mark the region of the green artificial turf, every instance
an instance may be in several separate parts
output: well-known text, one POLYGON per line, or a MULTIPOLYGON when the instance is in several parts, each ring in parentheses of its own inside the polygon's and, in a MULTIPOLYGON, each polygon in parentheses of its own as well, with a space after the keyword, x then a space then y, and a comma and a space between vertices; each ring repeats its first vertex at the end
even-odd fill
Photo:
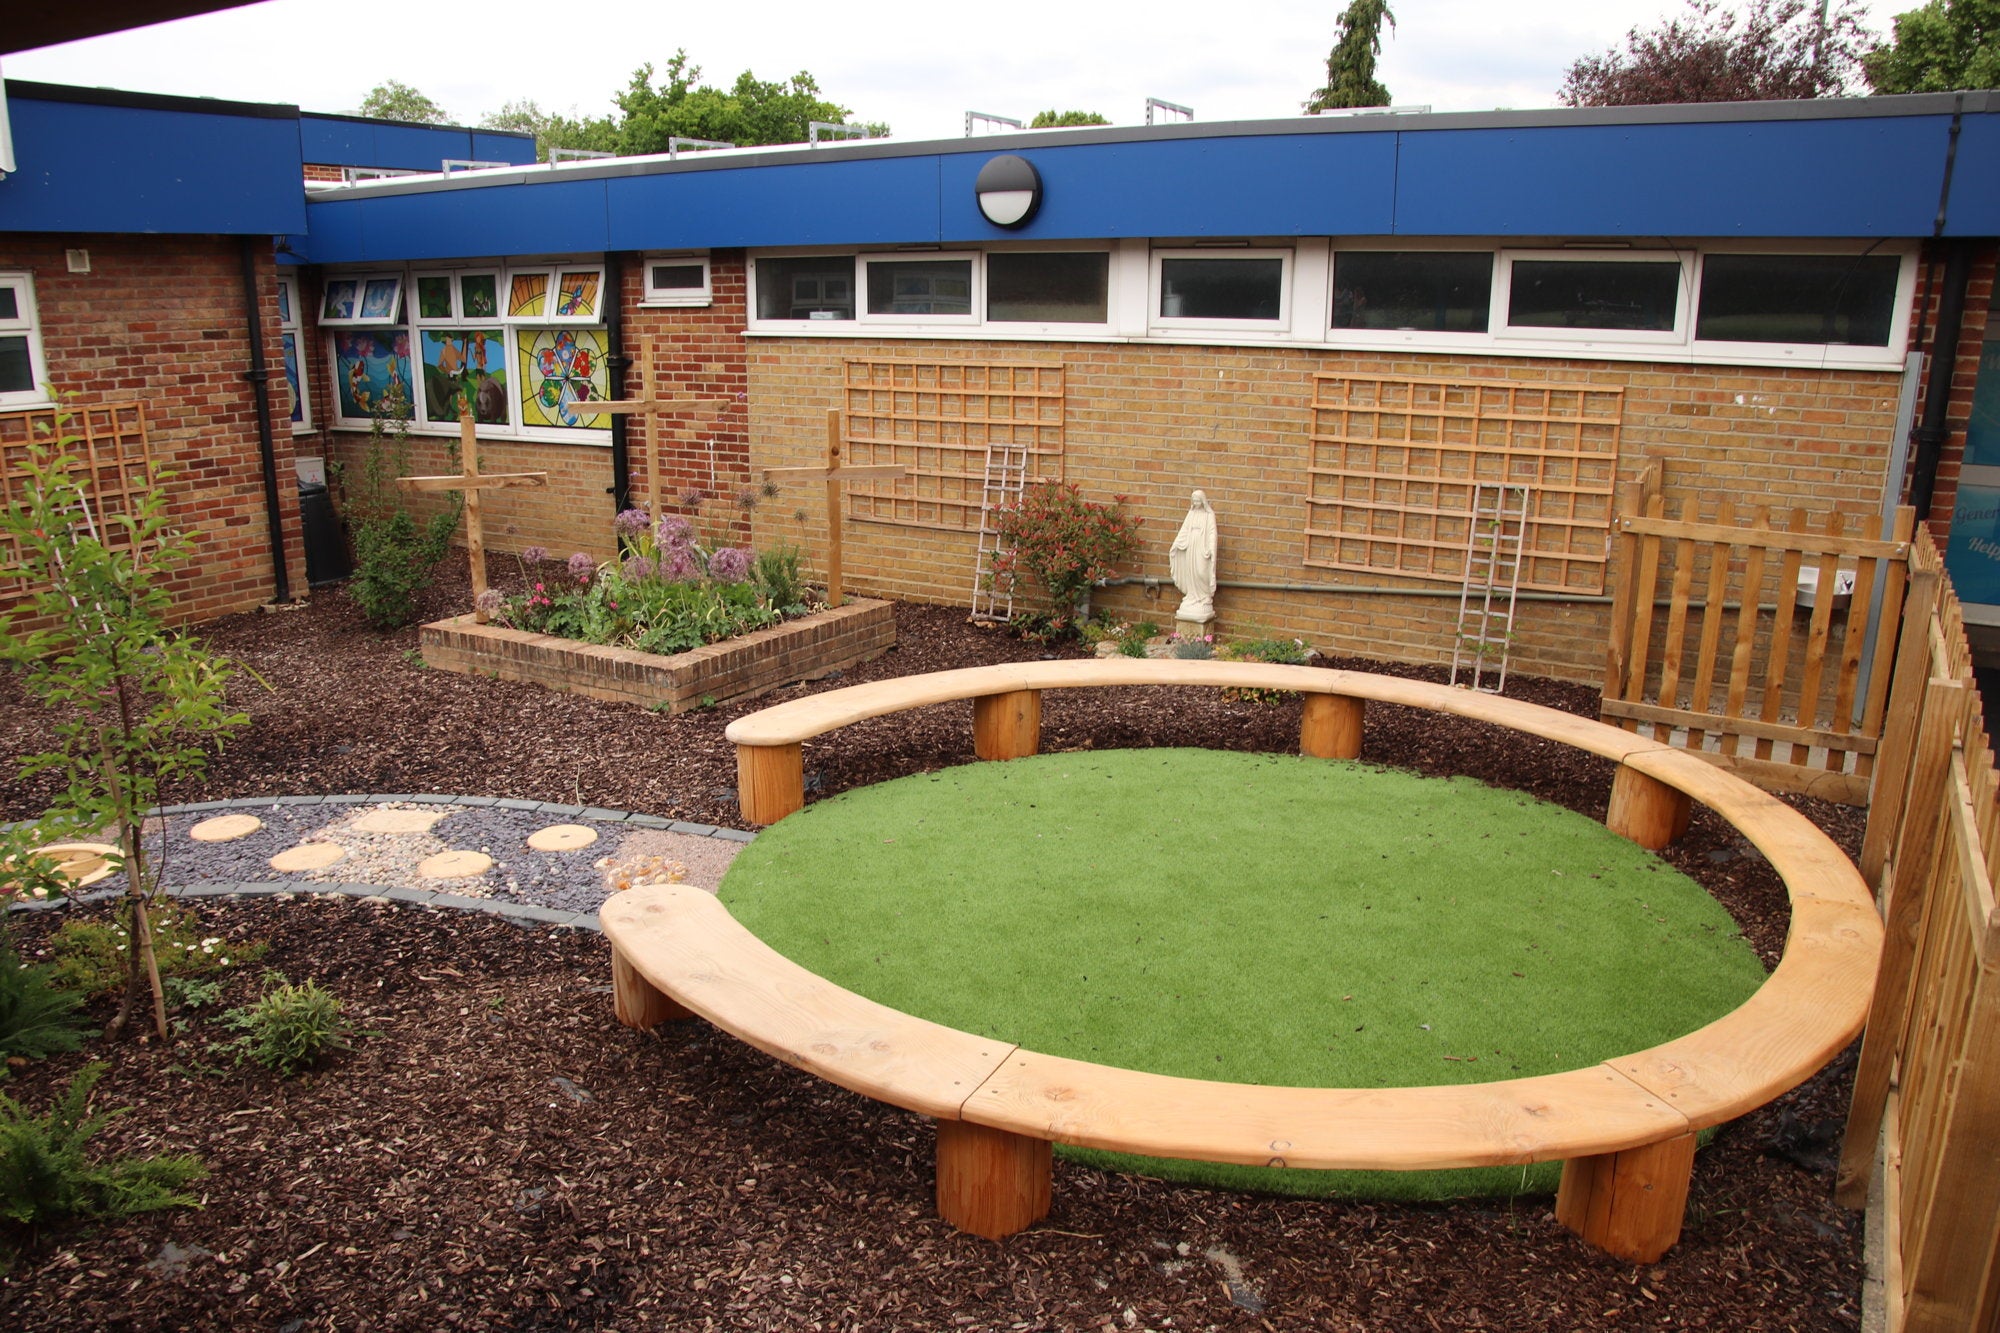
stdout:
MULTIPOLYGON (((1725 911, 1693 881, 1587 818, 1514 792, 1337 762, 1199 749, 1056 754, 914 776, 822 800, 765 831, 737 857, 720 890, 734 916, 780 952, 846 988, 911 1014, 1048 1053, 1166 1074, 1278 1086, 1402 1086, 1490 1081, 1577 1068, 1686 1034, 1737 1006, 1765 975, 1725 911)), ((1414 1198, 1549 1190, 1557 1166, 1410 1173, 1279 1170, 1164 1161, 1058 1148, 1079 1159, 1164 1177, 1298 1193, 1414 1198)))

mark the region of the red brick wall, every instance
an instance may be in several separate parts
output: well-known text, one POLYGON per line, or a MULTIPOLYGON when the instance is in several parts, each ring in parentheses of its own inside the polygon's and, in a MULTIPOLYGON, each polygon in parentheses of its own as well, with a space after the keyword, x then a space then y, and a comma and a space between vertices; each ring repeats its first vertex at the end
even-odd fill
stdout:
MULTIPOLYGON (((1941 541, 1950 524, 1955 505, 1958 478, 1965 451, 1966 433, 1981 353, 1989 325, 1999 247, 1989 244, 1973 258, 1946 422, 1946 437, 1942 445, 1929 522, 1941 541)), ((1942 299, 1943 255, 1936 255, 1936 280, 1932 286, 1928 311, 1922 308, 1922 275, 1919 279, 1919 317, 1925 330, 1925 365, 1917 403, 1917 419, 1921 421, 1931 377, 1931 351, 1936 335, 1936 308, 1942 299)), ((1934 258, 1927 253, 1926 264, 1934 258)))
MULTIPOLYGON (((238 239, 229 237, 0 234, 0 270, 32 272, 45 359, 53 388, 74 406, 140 400, 146 404, 153 460, 179 474, 167 483, 170 515, 192 537, 194 559, 169 581, 180 612, 196 622, 252 608, 275 597, 275 581, 253 390, 249 381, 250 351, 238 239), (69 273, 64 248, 88 249, 91 272, 69 273)), ((264 356, 273 374, 273 434, 283 526, 283 551, 293 597, 307 593, 290 431, 277 406, 284 394, 274 264, 268 241, 256 242, 264 356)))

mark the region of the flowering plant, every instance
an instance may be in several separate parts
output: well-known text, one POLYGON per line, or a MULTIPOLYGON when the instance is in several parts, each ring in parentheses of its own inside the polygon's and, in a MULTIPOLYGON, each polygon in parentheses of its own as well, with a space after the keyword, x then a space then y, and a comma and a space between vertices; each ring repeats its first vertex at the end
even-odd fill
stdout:
POLYGON ((1043 601, 1041 611, 1028 617, 1044 632, 1058 637, 1073 631, 1085 613, 1092 585, 1117 576, 1118 569, 1136 553, 1138 520, 1126 514, 1124 496, 1115 496, 1107 503, 1085 500, 1076 485, 1051 482, 1027 487, 1016 501, 999 508, 994 515, 999 544, 984 575, 992 588, 1020 593, 1024 578, 1040 589, 1043 601))

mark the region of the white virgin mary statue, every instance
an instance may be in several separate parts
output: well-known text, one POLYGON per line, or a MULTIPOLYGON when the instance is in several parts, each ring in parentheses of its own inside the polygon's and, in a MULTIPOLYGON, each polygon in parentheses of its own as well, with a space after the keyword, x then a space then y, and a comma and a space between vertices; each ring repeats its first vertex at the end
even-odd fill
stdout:
POLYGON ((1214 618, 1213 600, 1216 587, 1217 530, 1216 516, 1202 490, 1195 490, 1191 497, 1191 506, 1170 548, 1169 557, 1172 580, 1184 597, 1176 613, 1177 621, 1206 622, 1214 618))

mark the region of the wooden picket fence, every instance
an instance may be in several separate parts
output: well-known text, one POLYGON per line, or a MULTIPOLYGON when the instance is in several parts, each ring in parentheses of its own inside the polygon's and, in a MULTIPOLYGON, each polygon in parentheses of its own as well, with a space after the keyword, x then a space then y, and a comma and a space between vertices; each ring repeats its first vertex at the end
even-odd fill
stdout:
POLYGON ((1942 560, 1926 529, 1912 539, 1911 586, 1889 709, 1896 722, 1880 752, 1862 866, 1884 902, 1886 943, 1857 1073, 1838 1185, 1840 1201, 1857 1207, 1865 1202, 1879 1142, 1883 1149, 1888 1329, 1893 1333, 1961 1333, 2000 1328, 2000 918, 1992 888, 2000 853, 1996 776, 1959 604, 1942 575, 1942 560))
POLYGON ((1865 804, 1884 724, 1891 661, 1905 588, 1912 512, 1897 510, 1889 540, 1878 540, 1881 518, 1831 512, 1816 520, 1802 510, 1783 515, 1721 503, 1710 517, 1675 516, 1663 496, 1651 489, 1628 495, 1614 529, 1621 549, 1601 712, 1603 720, 1688 749, 1769 789, 1807 793, 1854 805, 1865 804), (1852 574, 1852 593, 1836 593, 1836 579, 1852 574), (1818 579, 1811 591, 1802 590, 1801 571, 1818 579))

